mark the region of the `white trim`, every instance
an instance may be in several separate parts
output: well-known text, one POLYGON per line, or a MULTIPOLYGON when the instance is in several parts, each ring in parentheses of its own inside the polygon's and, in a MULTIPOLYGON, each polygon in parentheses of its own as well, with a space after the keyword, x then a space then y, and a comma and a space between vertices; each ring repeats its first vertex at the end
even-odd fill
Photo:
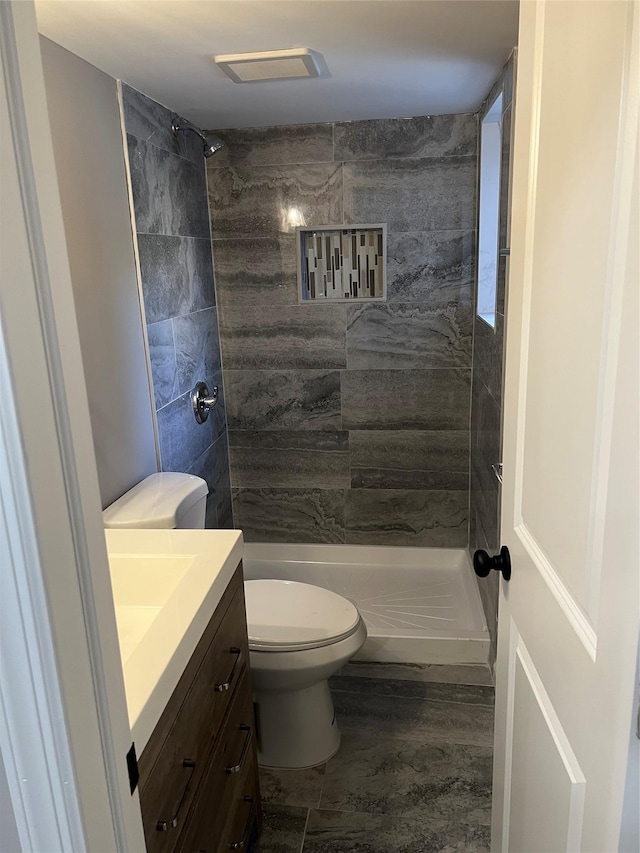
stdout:
POLYGON ((581 843, 586 791, 586 779, 579 762, 537 670, 521 636, 518 636, 516 655, 521 665, 565 769, 571 785, 566 848, 567 853, 581 849, 581 843))
POLYGON ((78 480, 69 411, 66 404, 65 380, 60 351, 43 233, 26 115, 22 92, 21 70, 16 47, 12 5, 0 3, 0 42, 2 49, 4 75, 18 176, 29 245, 42 339, 47 361, 48 383, 52 393, 52 405, 64 482, 79 588, 85 620, 87 647, 90 660, 106 777, 118 853, 127 849, 125 824, 121 806, 119 780, 110 717, 91 571, 90 550, 86 534, 81 494, 78 480))
POLYGON ((637 136, 640 107, 640 96, 637 84, 637 67, 638 48, 633 41, 638 39, 638 27, 633 20, 633 4, 628 5, 628 37, 626 43, 616 160, 616 168, 612 201, 612 216, 605 297, 597 409, 598 417, 596 424, 592 470, 590 518, 586 560, 586 607, 593 623, 597 626, 599 597, 604 555, 605 528, 609 481, 609 470, 614 420, 615 397, 626 268, 626 250, 629 240, 635 159, 633 140, 637 136))
MULTIPOLYGON (((506 699, 505 745, 504 766, 502 829, 501 833, 502 843, 501 847, 502 853, 509 853, 508 847, 511 810, 511 791, 513 764, 513 742, 514 722, 515 692, 512 688, 508 693, 506 699)), ((508 673, 506 681, 507 685, 513 685, 515 681, 517 648, 520 638, 515 622, 510 617, 509 624, 509 632, 508 673)))
MULTIPOLYGON (((28 485, 2 331, 0 326, 0 429, 0 608, 0 747, 21 845, 24 850, 51 850, 84 851, 87 847, 77 794, 55 658, 54 643, 29 497, 28 485)), ((3 30, 8 23, 0 7, 3 30)))
POLYGON ((153 429, 157 470, 162 472, 162 467, 156 406, 155 402, 153 378, 150 355, 144 299, 135 213, 126 128, 124 114, 124 96, 122 90, 122 80, 117 80, 116 89, 120 119, 120 123, 122 138, 123 156, 125 171, 132 238, 142 335, 148 381, 149 402, 153 429))
POLYGON ((592 661, 596 661, 597 645, 597 635, 589 619, 575 599, 526 525, 522 523, 515 528, 515 533, 549 589, 562 610, 564 615, 585 648, 592 661))
MULTIPOLYGON (((545 3, 541 2, 535 5, 535 27, 533 43, 534 66, 531 99, 531 118, 529 132, 529 155, 526 210, 525 217, 525 237, 522 249, 523 259, 522 301, 519 313, 521 320, 530 317, 535 231, 535 212, 537 200, 537 182, 541 112, 545 3)), ((526 411, 528 379, 528 361, 530 330, 529 322, 522 324, 519 348, 519 357, 516 410, 517 414, 514 481, 514 516, 510 523, 516 528, 523 523, 522 508, 526 411)), ((514 153, 517 157, 519 152, 515 150, 514 153)))

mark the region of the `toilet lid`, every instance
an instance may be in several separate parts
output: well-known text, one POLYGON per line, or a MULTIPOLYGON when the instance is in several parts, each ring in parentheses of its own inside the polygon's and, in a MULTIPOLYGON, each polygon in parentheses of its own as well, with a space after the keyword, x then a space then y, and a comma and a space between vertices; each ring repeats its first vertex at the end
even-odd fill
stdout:
POLYGON ((249 647, 255 650, 284 650, 315 647, 334 642, 353 633, 359 625, 360 617, 357 609, 351 602, 339 595, 328 590, 308 584, 286 580, 267 579, 245 581, 245 586, 249 647))

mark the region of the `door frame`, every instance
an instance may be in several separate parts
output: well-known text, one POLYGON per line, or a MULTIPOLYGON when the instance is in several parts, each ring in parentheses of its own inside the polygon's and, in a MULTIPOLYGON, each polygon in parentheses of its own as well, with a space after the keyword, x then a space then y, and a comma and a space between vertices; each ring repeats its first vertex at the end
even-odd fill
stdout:
POLYGON ((130 791, 126 757, 131 738, 104 534, 93 444, 50 131, 34 3, 1 1, 0 6, 0 47, 2 58, 2 240, 0 288, 0 443, 0 527, 4 528, 2 551, 2 686, 0 694, 0 747, 10 803, 2 805, 13 816, 22 850, 57 849, 130 852, 145 849, 138 794, 130 791))

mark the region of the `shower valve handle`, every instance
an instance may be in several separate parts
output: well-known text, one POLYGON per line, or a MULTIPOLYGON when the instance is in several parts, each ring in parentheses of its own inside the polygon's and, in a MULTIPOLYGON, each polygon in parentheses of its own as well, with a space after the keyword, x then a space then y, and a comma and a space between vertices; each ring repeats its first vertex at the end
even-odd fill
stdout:
POLYGON ((476 550, 473 557, 473 565, 476 575, 480 577, 487 577, 490 573, 492 569, 501 572, 505 581, 509 581, 511 577, 511 564, 509 551, 506 546, 502 546, 499 555, 491 556, 484 550, 476 550))
POLYGON ((213 385, 213 391, 210 396, 208 386, 204 382, 200 381, 196 385, 192 392, 191 399, 194 413, 197 423, 202 424, 207 420, 210 410, 218 403, 218 387, 213 385))

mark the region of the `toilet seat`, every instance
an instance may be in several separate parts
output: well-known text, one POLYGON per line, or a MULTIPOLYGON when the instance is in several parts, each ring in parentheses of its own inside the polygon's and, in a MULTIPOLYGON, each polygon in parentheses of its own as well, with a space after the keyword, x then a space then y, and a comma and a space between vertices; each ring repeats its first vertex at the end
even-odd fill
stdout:
POLYGON ((299 582, 273 579, 245 581, 245 592, 250 650, 268 652, 300 651, 330 645, 353 635, 358 629, 361 619, 357 609, 351 602, 339 595, 323 588, 299 582))

